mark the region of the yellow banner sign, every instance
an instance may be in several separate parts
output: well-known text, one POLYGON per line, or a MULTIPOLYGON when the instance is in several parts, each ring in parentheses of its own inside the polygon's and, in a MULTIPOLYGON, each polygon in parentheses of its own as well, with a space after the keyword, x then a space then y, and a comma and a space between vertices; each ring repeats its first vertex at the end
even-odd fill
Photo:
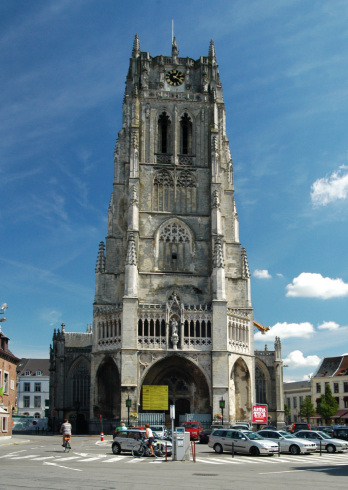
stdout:
POLYGON ((142 390, 142 410, 168 410, 168 385, 143 385, 142 390))

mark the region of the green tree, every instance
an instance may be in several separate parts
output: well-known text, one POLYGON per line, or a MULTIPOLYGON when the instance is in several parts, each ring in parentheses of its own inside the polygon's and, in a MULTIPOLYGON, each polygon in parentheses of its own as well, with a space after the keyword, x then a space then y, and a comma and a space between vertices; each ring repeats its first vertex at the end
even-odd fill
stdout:
POLYGON ((286 418, 286 419, 288 422, 289 424, 290 410, 289 406, 285 403, 284 404, 284 414, 286 418))
POLYGON ((329 383, 325 387, 325 394, 321 396, 320 400, 317 407, 317 411, 322 417, 327 425, 329 425, 331 417, 337 413, 338 408, 339 404, 338 403, 333 396, 329 383))
POLYGON ((305 397, 300 406, 300 410, 299 413, 300 417, 305 418, 309 424, 309 419, 315 415, 316 411, 313 403, 312 402, 310 397, 305 397))

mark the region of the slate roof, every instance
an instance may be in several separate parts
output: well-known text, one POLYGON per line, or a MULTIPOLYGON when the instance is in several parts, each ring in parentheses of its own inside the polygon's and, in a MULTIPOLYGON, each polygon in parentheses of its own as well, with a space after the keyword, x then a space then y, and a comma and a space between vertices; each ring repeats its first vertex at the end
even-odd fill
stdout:
POLYGON ((35 376, 37 371, 41 371, 43 376, 49 376, 49 359, 32 359, 22 358, 19 363, 17 367, 17 376, 24 376, 25 371, 30 371, 30 376, 35 376))
POLYGON ((317 371, 313 377, 328 377, 344 375, 348 375, 348 356, 337 356, 335 357, 328 357, 323 359, 317 371))

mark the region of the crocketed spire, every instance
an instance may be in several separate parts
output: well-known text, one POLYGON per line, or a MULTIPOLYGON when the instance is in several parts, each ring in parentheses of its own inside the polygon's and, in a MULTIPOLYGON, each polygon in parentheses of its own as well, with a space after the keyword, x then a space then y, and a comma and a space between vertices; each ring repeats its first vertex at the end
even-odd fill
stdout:
POLYGON ((208 57, 210 61, 214 64, 216 64, 216 57, 215 48, 213 40, 211 40, 210 43, 208 57))
POLYGON ((243 247, 241 251, 242 259, 242 277, 245 278, 250 278, 250 272, 247 257, 245 248, 243 247))
POLYGON ((136 32, 135 38, 133 44, 132 56, 133 58, 137 58, 140 54, 141 52, 140 47, 140 43, 139 38, 137 33, 136 32))
POLYGON ((103 241, 101 241, 99 245, 99 250, 97 260, 96 269, 95 267, 95 272, 105 272, 105 246, 103 241))
POLYGON ((132 232, 129 236, 127 251, 126 261, 126 265, 137 265, 137 257, 135 245, 135 241, 133 233, 132 232))
POLYGON ((221 237, 216 237, 215 242, 214 248, 213 265, 214 268, 224 268, 224 263, 223 248, 222 241, 221 237))

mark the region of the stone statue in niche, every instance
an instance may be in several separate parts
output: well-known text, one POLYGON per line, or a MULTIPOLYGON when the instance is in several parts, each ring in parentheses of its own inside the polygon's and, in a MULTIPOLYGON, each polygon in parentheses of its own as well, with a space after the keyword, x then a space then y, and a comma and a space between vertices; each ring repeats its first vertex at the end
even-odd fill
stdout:
POLYGON ((178 322, 174 319, 172 319, 171 322, 171 327, 172 333, 171 340, 173 345, 173 349, 176 350, 177 350, 177 345, 179 340, 178 329, 178 322))

